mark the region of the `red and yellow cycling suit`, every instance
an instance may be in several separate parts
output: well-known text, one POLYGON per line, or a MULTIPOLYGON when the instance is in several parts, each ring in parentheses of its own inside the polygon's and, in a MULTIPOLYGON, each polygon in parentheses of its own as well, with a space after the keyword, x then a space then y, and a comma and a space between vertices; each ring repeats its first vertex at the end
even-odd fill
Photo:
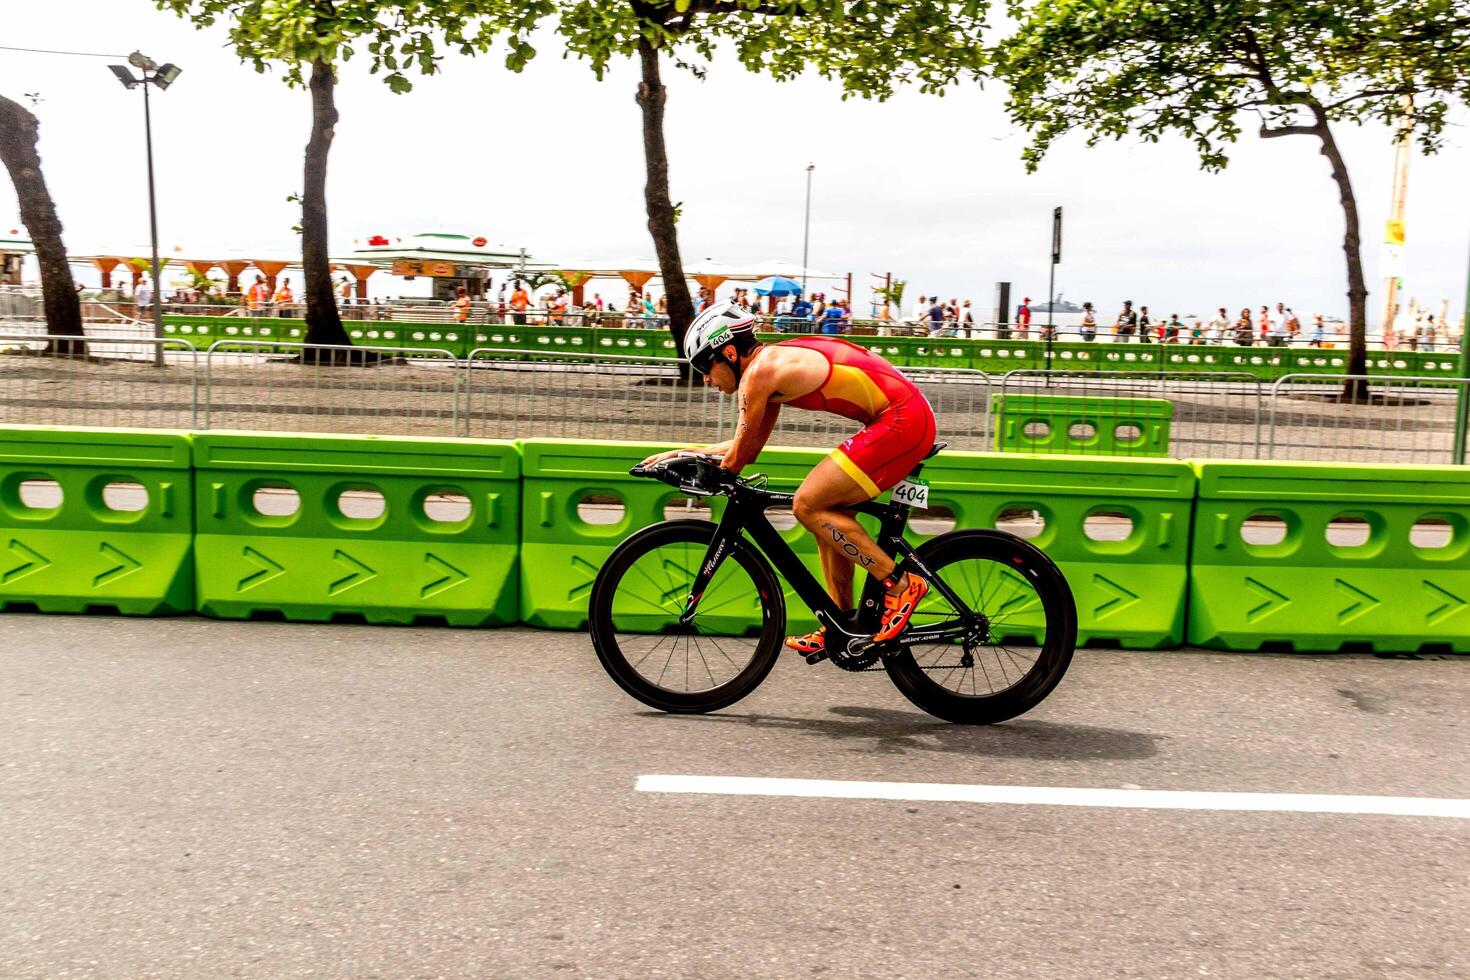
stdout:
POLYGON ((785 403, 798 408, 830 412, 862 423, 864 428, 831 453, 832 460, 873 497, 898 484, 931 449, 936 433, 934 414, 920 390, 883 357, 839 338, 812 336, 783 341, 776 345, 814 350, 828 360, 828 376, 815 390, 785 403))

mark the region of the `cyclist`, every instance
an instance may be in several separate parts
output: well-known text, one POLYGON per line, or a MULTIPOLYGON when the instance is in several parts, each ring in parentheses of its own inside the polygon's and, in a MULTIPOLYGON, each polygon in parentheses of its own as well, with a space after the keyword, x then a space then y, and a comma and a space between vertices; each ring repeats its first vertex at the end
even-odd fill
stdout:
MULTIPOLYGON (((874 497, 898 484, 931 450, 936 432, 933 412, 920 390, 882 357, 845 340, 829 336, 805 336, 766 345, 756 339, 754 315, 733 303, 722 303, 705 310, 686 331, 684 353, 706 383, 738 398, 739 418, 734 439, 696 450, 720 458, 722 468, 736 475, 754 460, 769 438, 782 406, 829 412, 860 422, 864 427, 817 464, 798 489, 793 504, 794 515, 816 538, 828 591, 840 609, 852 607, 854 568, 859 566, 885 585, 885 607, 875 642, 891 640, 903 631, 929 586, 917 575, 905 574, 894 580, 895 562, 879 548, 848 508, 874 497)), ((803 637, 787 637, 786 646, 806 655, 825 648, 824 628, 803 637)), ((687 450, 676 450, 650 456, 642 465, 652 465, 687 450)))

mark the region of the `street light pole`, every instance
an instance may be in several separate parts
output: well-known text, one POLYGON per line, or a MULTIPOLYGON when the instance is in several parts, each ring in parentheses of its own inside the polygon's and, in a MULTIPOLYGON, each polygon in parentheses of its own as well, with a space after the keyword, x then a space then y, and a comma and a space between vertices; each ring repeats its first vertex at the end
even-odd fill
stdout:
POLYGON ((134 77, 128 67, 120 65, 108 65, 110 70, 124 87, 130 90, 140 85, 143 89, 145 113, 145 139, 148 177, 148 193, 150 226, 152 287, 151 292, 155 345, 155 363, 159 368, 164 365, 161 281, 161 264, 159 258, 154 167, 151 132, 151 108, 149 92, 150 85, 165 91, 181 73, 181 69, 170 63, 161 66, 139 51, 135 51, 127 58, 129 65, 139 70, 139 77, 134 77))
POLYGON ((811 206, 812 174, 815 168, 813 164, 809 163, 806 169, 807 177, 802 266, 802 287, 803 297, 807 296, 807 279, 811 206))
POLYGON ((161 307, 161 271, 159 259, 154 170, 151 133, 151 113, 149 97, 150 82, 144 75, 143 92, 145 108, 145 138, 147 162, 151 249, 152 287, 152 307, 155 339, 159 341, 155 346, 155 361, 158 366, 163 366, 163 327, 161 307))

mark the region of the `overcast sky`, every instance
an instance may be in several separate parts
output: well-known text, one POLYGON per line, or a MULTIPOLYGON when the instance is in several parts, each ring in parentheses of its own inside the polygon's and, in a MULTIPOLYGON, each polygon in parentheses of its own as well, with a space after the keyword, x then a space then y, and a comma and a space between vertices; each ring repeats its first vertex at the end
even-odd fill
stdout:
MULTIPOLYGON (((905 93, 884 104, 841 100, 838 86, 813 77, 778 85, 719 59, 704 82, 666 70, 672 197, 683 204, 680 232, 684 257, 741 264, 768 258, 801 259, 805 166, 815 164, 810 264, 839 272, 891 272, 910 281, 909 292, 972 298, 987 310, 997 279, 1039 299, 1046 294, 1051 207, 1066 208, 1066 245, 1056 288, 1070 300, 1093 300, 1108 316, 1124 298, 1181 314, 1282 300, 1302 311, 1346 312, 1341 213, 1326 163, 1309 138, 1243 139, 1224 174, 1204 174, 1182 139, 1153 145, 1126 142, 1087 149, 1080 135, 1059 143, 1037 174, 1027 175, 1019 159, 1026 137, 1006 121, 1000 87, 967 87, 942 98, 905 93)), ((412 94, 395 96, 357 60, 345 67, 337 95, 341 116, 328 173, 333 251, 374 233, 463 232, 526 247, 540 259, 653 254, 642 212, 643 159, 634 65, 624 65, 599 84, 584 63, 564 59, 549 34, 524 75, 507 73, 498 58, 447 58, 442 75, 418 81, 412 94)), ((220 28, 200 32, 142 0, 4 0, 0 44, 124 54, 135 48, 185 69, 177 84, 153 102, 162 246, 293 249, 302 153, 309 126, 309 96, 237 62, 220 28)), ((75 253, 148 241, 141 96, 118 85, 101 60, 0 51, 0 92, 16 100, 38 92, 43 168, 75 253)), ((1414 158, 1408 200, 1409 294, 1435 306, 1448 297, 1455 315, 1463 308, 1470 232, 1470 117, 1462 110, 1440 156, 1414 158)), ((1360 203, 1372 321, 1381 303, 1377 245, 1389 203, 1393 150, 1386 129, 1340 130, 1360 203)), ((0 192, 0 233, 19 220, 9 183, 0 192)))

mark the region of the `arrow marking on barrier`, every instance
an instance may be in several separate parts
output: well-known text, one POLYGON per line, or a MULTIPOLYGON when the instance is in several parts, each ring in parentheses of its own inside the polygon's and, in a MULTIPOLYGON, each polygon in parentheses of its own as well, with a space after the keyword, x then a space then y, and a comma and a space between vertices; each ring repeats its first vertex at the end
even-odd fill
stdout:
POLYGON ((0 584, 7 585, 24 577, 40 571, 47 567, 51 564, 50 560, 15 539, 11 539, 7 550, 23 560, 21 564, 6 571, 0 577, 0 584))
POLYGON ((568 600, 578 599, 590 592, 598 570, 596 566, 579 556, 573 556, 571 560, 572 567, 587 576, 587 581, 574 586, 568 593, 568 600))
POLYGON ((1463 609, 1467 605, 1467 601, 1437 585, 1425 579, 1422 583, 1434 599, 1447 600, 1429 612, 1426 617, 1426 625, 1436 626, 1463 609))
POLYGON ((1244 581, 1246 588, 1254 591, 1264 599, 1263 603, 1247 611, 1246 616, 1247 621, 1253 623, 1265 618, 1291 602, 1289 597, 1250 577, 1246 577, 1244 581))
POLYGON ((93 587, 98 588, 107 585, 136 571, 142 567, 140 562, 108 543, 102 542, 99 549, 102 554, 116 564, 94 577, 93 587))
POLYGON ((431 553, 426 553, 425 561, 431 568, 440 573, 440 577, 430 582, 421 588, 421 598, 426 599, 456 586, 468 579, 469 575, 442 559, 431 553))
POLYGON ((328 595, 334 596, 360 585, 376 577, 377 571, 339 549, 334 551, 333 559, 350 570, 350 574, 331 583, 328 589, 328 595))
POLYGON ((237 592, 243 592, 263 584, 285 573, 285 568, 252 547, 246 546, 243 550, 243 556, 247 561, 256 566, 259 570, 240 580, 237 587, 237 592))
POLYGON ((1094 574, 1094 583, 1105 593, 1113 597, 1096 607, 1094 611, 1095 618, 1102 619, 1117 613, 1140 601, 1140 596, 1099 574, 1094 574))
POLYGON ((1341 579, 1336 579, 1335 584, 1337 588, 1355 600, 1352 604, 1338 613, 1339 624, 1343 625, 1366 614, 1381 605, 1381 601, 1358 588, 1341 579))

